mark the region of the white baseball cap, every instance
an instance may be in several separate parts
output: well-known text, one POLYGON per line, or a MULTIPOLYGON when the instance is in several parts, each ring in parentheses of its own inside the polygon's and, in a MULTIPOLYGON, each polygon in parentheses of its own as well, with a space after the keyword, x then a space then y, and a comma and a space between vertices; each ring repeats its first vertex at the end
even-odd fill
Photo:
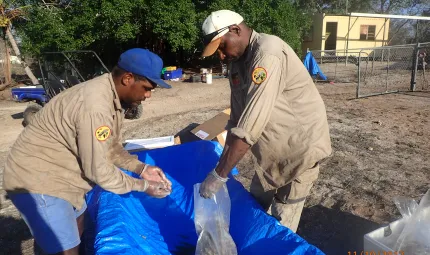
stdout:
POLYGON ((221 37, 226 34, 229 30, 229 26, 234 25, 238 25, 244 20, 242 16, 235 12, 228 10, 220 10, 211 13, 206 19, 203 23, 202 28, 204 36, 203 40, 204 40, 205 49, 203 51, 202 56, 205 57, 213 55, 218 48, 221 40, 221 37))

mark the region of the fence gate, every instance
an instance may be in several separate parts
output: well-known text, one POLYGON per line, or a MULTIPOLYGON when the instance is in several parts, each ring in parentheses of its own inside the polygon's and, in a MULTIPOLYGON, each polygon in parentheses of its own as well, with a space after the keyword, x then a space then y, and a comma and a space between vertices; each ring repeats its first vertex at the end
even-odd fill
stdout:
POLYGON ((341 50, 321 50, 312 51, 312 54, 318 63, 321 70, 328 79, 328 80, 332 82, 351 83, 357 83, 358 81, 357 73, 358 57, 361 49, 351 49, 347 51, 343 49, 341 50))
POLYGON ((430 90, 430 43, 424 43, 417 46, 416 57, 415 67, 413 75, 414 82, 412 82, 411 90, 414 91, 426 90, 430 90))
POLYGON ((409 91, 411 86, 411 80, 414 67, 414 61, 416 53, 416 47, 412 45, 399 46, 374 48, 365 48, 360 51, 358 62, 358 83, 356 95, 357 98, 393 93, 401 91, 409 91))

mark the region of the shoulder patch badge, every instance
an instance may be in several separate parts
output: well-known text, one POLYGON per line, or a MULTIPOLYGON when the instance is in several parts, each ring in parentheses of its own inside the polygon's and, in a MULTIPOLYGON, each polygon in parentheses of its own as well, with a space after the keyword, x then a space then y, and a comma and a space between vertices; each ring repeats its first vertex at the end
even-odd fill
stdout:
POLYGON ((264 82, 264 81, 267 77, 267 72, 264 68, 260 67, 258 67, 254 69, 252 73, 252 78, 253 82, 259 85, 260 84, 264 82))
POLYGON ((100 141, 104 141, 108 139, 111 133, 111 129, 109 127, 105 126, 101 126, 95 131, 95 135, 96 139, 100 141))

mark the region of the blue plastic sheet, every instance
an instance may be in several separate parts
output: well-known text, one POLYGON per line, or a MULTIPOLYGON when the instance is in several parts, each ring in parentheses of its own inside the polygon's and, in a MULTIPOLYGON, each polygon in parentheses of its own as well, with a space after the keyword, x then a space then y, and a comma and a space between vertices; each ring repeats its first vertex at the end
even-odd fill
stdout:
POLYGON ((320 76, 322 80, 327 80, 327 78, 323 73, 318 65, 316 60, 315 59, 312 54, 312 52, 308 52, 305 57, 304 62, 304 64, 309 73, 312 77, 316 77, 318 75, 320 76))
MULTIPOLYGON (((194 254, 197 236, 194 224, 193 203, 193 184, 202 182, 208 173, 215 167, 222 152, 222 148, 217 142, 199 141, 181 145, 136 153, 141 161, 161 167, 172 182, 173 191, 171 195, 163 199, 152 198, 143 193, 134 192, 122 195, 118 195, 105 191, 97 186, 87 195, 89 219, 89 226, 86 232, 86 246, 91 248, 95 254, 194 254)), ((322 255, 322 252, 282 225, 272 217, 266 214, 250 194, 231 175, 227 185, 231 200, 230 233, 238 249, 238 254, 244 255, 279 254, 313 254, 322 255)))

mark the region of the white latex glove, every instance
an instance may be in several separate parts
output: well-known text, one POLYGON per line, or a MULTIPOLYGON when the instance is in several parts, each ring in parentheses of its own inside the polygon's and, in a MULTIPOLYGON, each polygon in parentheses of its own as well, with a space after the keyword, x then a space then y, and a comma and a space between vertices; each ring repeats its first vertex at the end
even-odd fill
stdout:
POLYGON ((169 186, 165 183, 164 182, 160 182, 145 180, 147 184, 147 186, 144 192, 151 196, 158 198, 163 198, 171 194, 172 188, 171 190, 171 186, 169 186))
POLYGON ((223 178, 218 175, 215 170, 212 170, 208 175, 200 187, 200 196, 204 198, 209 198, 215 195, 226 182, 227 182, 228 178, 223 178))
POLYGON ((164 183, 171 189, 172 183, 168 180, 163 171, 159 167, 155 166, 148 165, 146 164, 143 169, 140 175, 140 177, 146 180, 151 181, 157 182, 164 183))

